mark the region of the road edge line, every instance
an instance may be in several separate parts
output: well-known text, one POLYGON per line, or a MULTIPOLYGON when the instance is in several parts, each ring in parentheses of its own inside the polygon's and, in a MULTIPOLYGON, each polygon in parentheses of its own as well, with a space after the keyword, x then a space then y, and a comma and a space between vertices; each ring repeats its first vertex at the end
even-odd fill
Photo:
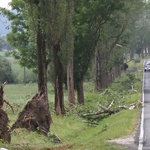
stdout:
MULTIPOLYGON (((138 150, 143 150, 144 134, 144 70, 143 72, 143 78, 142 91, 142 106, 141 119, 140 128, 140 132, 139 141, 138 150)), ((145 65, 145 60, 144 63, 145 65)))

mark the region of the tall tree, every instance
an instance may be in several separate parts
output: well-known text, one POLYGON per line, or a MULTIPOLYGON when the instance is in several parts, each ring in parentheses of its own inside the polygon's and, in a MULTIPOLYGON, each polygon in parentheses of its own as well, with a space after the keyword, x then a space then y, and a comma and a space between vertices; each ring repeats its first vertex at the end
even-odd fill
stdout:
POLYGON ((75 11, 75 18, 74 22, 75 30, 75 39, 74 60, 74 70, 75 86, 77 90, 77 97, 79 105, 84 103, 83 84, 84 76, 87 70, 92 57, 95 51, 95 49, 100 38, 100 30, 102 25, 109 19, 111 14, 116 10, 121 8, 123 4, 122 1, 115 1, 115 2, 110 0, 106 1, 82 0, 76 2, 75 11))
POLYGON ((63 114, 65 113, 64 102, 64 92, 63 87, 64 79, 64 75, 67 71, 67 66, 70 60, 73 53, 73 32, 72 25, 73 5, 74 1, 65 0, 57 1, 53 0, 52 2, 47 1, 47 6, 45 7, 45 11, 43 11, 43 16, 45 16, 45 19, 43 19, 45 27, 46 33, 46 42, 48 50, 49 55, 51 55, 51 58, 52 62, 50 66, 52 77, 50 78, 54 79, 51 81, 54 83, 55 95, 55 108, 56 114, 63 114))
POLYGON ((66 23, 66 34, 67 32, 66 39, 66 49, 70 49, 70 56, 68 61, 67 70, 67 83, 68 95, 69 105, 72 106, 75 104, 75 98, 74 89, 74 85, 73 68, 73 61, 74 45, 74 38, 73 27, 73 23, 74 7, 74 1, 68 0, 67 1, 68 6, 67 4, 66 23))
MULTIPOLYGON (((44 1, 37 1, 19 0, 21 1, 16 0, 12 0, 11 4, 12 8, 12 9, 16 11, 14 13, 8 10, 2 9, 3 13, 7 15, 12 22, 12 32, 8 35, 8 39, 17 48, 21 55, 20 60, 22 60, 23 64, 28 66, 29 61, 25 52, 29 52, 30 53, 31 48, 33 45, 35 56, 36 56, 37 64, 34 65, 36 66, 38 73, 38 92, 33 98, 26 106, 22 112, 23 118, 22 116, 19 117, 17 122, 13 125, 20 123, 19 124, 21 123, 21 125, 16 125, 16 127, 24 127, 26 128, 31 127, 31 129, 29 130, 37 130, 37 127, 39 127, 41 133, 47 134, 49 130, 51 119, 49 108, 48 100, 47 87, 47 69, 48 61, 46 58, 46 35, 45 28, 43 28, 43 22, 42 11, 44 7, 43 6, 44 1), (33 112, 33 115, 32 113, 28 113, 29 117, 30 118, 37 118, 35 120, 29 119, 27 122, 24 122, 24 117, 26 117, 26 113, 25 111, 33 112), (29 107, 27 107, 31 104, 33 106, 29 107), (42 114, 39 112, 43 112, 42 114), (29 49, 25 49, 28 48, 29 46, 29 49), (25 60, 22 59, 25 58, 25 60), (37 121, 40 120, 42 121, 37 121)), ((30 64, 33 65, 33 63, 30 64)))
POLYGON ((97 51, 95 55, 95 76, 94 80, 95 90, 98 91, 108 86, 121 72, 121 65, 126 66, 127 68, 127 64, 124 64, 124 53, 125 55, 124 47, 125 47, 129 46, 127 44, 129 40, 129 31, 127 27, 132 23, 136 21, 140 12, 137 12, 142 8, 143 4, 141 0, 139 0, 138 3, 140 3, 140 5, 137 4, 137 1, 135 2, 128 1, 124 2, 124 6, 118 10, 113 13, 112 14, 107 22, 107 23, 102 26, 101 35, 101 40, 97 46, 97 51))

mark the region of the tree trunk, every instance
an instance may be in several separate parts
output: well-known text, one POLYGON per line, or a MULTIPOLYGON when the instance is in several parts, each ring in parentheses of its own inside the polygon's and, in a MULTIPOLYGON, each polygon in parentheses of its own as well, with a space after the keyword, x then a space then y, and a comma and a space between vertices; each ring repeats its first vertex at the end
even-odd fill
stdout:
POLYGON ((73 59, 71 60, 70 61, 67 68, 67 81, 68 93, 69 105, 72 106, 75 104, 75 99, 74 90, 74 86, 73 71, 73 59))
POLYGON ((131 61, 134 57, 134 54, 132 50, 130 50, 130 59, 131 61))
POLYGON ((79 80, 78 82, 77 80, 77 99, 79 104, 84 104, 84 99, 83 86, 83 80, 79 80))
POLYGON ((55 46, 54 44, 53 50, 54 60, 54 69, 55 75, 54 80, 55 96, 55 110, 56 114, 65 114, 64 101, 63 85, 63 66, 59 57, 60 45, 58 42, 55 46))
POLYGON ((100 52, 99 54, 98 50, 96 50, 95 55, 94 70, 94 89, 95 91, 99 91, 102 87, 101 78, 101 69, 100 65, 101 67, 100 56, 100 52))
POLYGON ((38 27, 37 36, 37 47, 38 53, 37 51, 38 55, 38 90, 40 91, 41 89, 44 90, 45 94, 47 95, 47 99, 48 99, 47 90, 47 70, 46 55, 46 50, 45 39, 44 34, 43 34, 39 23, 38 27))

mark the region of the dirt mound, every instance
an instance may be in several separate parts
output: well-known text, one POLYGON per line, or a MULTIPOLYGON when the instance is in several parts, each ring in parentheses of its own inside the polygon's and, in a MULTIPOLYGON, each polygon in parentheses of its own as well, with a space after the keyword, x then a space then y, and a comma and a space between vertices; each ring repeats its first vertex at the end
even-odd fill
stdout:
POLYGON ((50 112, 49 109, 48 100, 46 98, 45 94, 42 90, 37 93, 32 98, 26 105, 22 111, 19 115, 18 119, 17 120, 12 126, 10 130, 11 131, 12 131, 16 128, 25 128, 30 131, 39 131, 40 133, 47 134, 49 131, 51 120, 50 112))

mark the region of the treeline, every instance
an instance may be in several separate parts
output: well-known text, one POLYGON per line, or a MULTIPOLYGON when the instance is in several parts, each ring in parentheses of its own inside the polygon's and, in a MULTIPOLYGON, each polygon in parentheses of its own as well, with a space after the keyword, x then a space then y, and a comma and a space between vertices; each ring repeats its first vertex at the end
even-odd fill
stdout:
POLYGON ((21 84, 21 83, 25 84, 32 83, 37 83, 37 76, 33 71, 28 69, 24 67, 24 68, 19 66, 17 63, 17 61, 15 61, 10 57, 6 57, 6 56, 10 56, 9 52, 7 55, 7 50, 5 56, 5 57, 1 56, 0 57, 0 82, 1 84, 5 82, 9 84, 19 84, 17 83, 21 84))
POLYGON ((116 1, 108 0, 103 1, 99 0, 50 0, 13 0, 10 4, 14 13, 8 10, 1 8, 1 12, 11 20, 11 27, 12 31, 7 35, 7 39, 13 47, 18 48, 13 54, 15 58, 19 60, 20 64, 28 68, 32 68, 38 75, 38 89, 44 88, 44 91, 47 91, 47 78, 49 77, 54 86, 55 94, 55 110, 58 115, 60 113, 65 114, 64 102, 63 83, 67 87, 70 106, 76 104, 74 91, 77 90, 77 102, 80 104, 84 104, 84 95, 83 82, 88 72, 94 81, 94 90, 99 91, 108 86, 121 74, 121 70, 126 70, 128 61, 134 58, 137 53, 139 57, 150 54, 149 45, 150 47, 149 38, 150 33, 149 24, 149 2, 141 0, 132 1, 130 0, 114 0, 116 1))
POLYGON ((0 51, 5 50, 13 50, 14 48, 7 42, 6 37, 7 36, 4 36, 0 35, 0 51))

